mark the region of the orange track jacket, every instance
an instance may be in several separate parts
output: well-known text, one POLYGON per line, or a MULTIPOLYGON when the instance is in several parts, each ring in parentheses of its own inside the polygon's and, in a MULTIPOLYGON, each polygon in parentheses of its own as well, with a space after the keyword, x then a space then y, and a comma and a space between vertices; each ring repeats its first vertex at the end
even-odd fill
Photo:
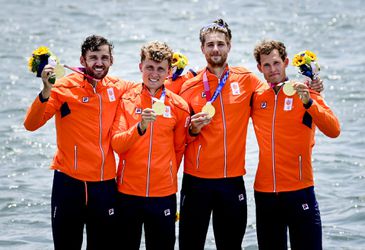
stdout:
MULTIPOLYGON (((120 119, 113 127, 112 147, 119 155, 120 162, 118 168, 118 190, 123 193, 133 195, 145 197, 161 197, 170 195, 177 192, 177 172, 184 153, 187 129, 190 119, 188 106, 182 98, 166 89, 165 103, 166 107, 164 114, 157 117, 156 121, 148 125, 145 134, 139 135, 137 126, 141 119, 142 110, 146 108, 151 108, 152 104, 151 96, 146 87, 141 84, 126 93, 122 98, 121 107, 118 111, 117 117, 120 119)), ((160 98, 162 92, 160 88, 155 96, 156 98, 160 98)))
MULTIPOLYGON (((263 84, 254 74, 241 67, 229 67, 229 75, 220 95, 213 103, 216 112, 210 124, 206 125, 196 137, 189 137, 189 142, 186 149, 184 157, 184 172, 191 175, 202 178, 221 178, 242 176, 246 173, 245 168, 245 153, 248 122, 250 115, 250 100, 253 93, 260 88, 263 84)), ((184 83, 180 94, 188 103, 193 113, 201 112, 202 108, 207 102, 204 92, 203 78, 204 70, 195 77, 184 83)), ((218 85, 220 80, 206 69, 211 95, 212 96, 218 85)))
POLYGON ((26 114, 24 125, 27 130, 34 131, 46 123, 55 114, 55 119, 57 135, 57 150, 51 164, 51 168, 62 172, 74 178, 84 181, 101 181, 115 178, 116 174, 116 167, 114 154, 111 147, 111 130, 117 107, 121 96, 124 92, 132 83, 122 81, 117 78, 107 76, 93 88, 81 74, 73 73, 66 77, 57 80, 51 92, 49 100, 41 103, 40 96, 36 98, 26 114))
POLYGON ((312 150, 314 143, 315 128, 316 126, 326 135, 330 137, 337 137, 340 132, 340 126, 336 117, 317 92, 311 91, 312 104, 307 110, 296 93, 294 96, 286 96, 280 88, 277 96, 272 88, 269 88, 262 92, 255 94, 253 99, 252 118, 255 131, 259 147, 259 162, 255 180, 254 189, 260 192, 278 192, 299 190, 314 185, 311 161, 312 150))

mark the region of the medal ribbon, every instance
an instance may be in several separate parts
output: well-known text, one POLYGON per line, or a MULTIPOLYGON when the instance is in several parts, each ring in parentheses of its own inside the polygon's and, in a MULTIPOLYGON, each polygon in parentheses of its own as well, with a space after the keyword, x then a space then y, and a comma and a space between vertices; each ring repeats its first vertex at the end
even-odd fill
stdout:
POLYGON ((207 77, 206 72, 204 73, 203 78, 204 87, 204 91, 206 95, 206 100, 207 98, 208 102, 213 103, 221 92, 228 78, 229 74, 229 70, 227 70, 227 71, 223 77, 221 79, 219 84, 212 97, 210 95, 210 89, 207 77))
POLYGON ((164 87, 163 86, 161 95, 159 99, 155 97, 152 97, 152 100, 156 102, 156 101, 160 101, 160 102, 164 103, 166 94, 166 91, 164 87))
POLYGON ((269 82, 270 87, 273 88, 276 86, 281 86, 285 84, 288 80, 288 77, 286 77, 285 81, 280 83, 271 83, 269 82))

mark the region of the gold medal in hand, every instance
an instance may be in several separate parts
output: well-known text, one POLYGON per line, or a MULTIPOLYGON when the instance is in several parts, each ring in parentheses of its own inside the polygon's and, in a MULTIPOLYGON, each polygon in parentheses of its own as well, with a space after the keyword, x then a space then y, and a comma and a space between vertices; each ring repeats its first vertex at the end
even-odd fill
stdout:
POLYGON ((203 106, 202 111, 203 112, 208 113, 208 117, 211 118, 215 115, 215 109, 213 105, 209 102, 208 102, 203 106))
POLYGON ((283 91, 285 95, 289 96, 293 96, 296 92, 296 91, 293 86, 293 82, 292 81, 288 81, 284 84, 283 89, 283 91))
POLYGON ((165 106, 163 102, 158 100, 159 101, 155 101, 152 106, 152 109, 155 111, 156 115, 161 115, 163 114, 165 110, 165 106))

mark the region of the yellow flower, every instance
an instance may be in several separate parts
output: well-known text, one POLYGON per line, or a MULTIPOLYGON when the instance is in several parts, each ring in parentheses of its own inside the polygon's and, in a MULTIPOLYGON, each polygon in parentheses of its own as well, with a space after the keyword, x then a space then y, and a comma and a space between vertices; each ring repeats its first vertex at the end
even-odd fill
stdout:
POLYGON ((32 54, 35 56, 38 56, 46 54, 50 54, 50 49, 49 51, 48 47, 42 46, 40 47, 35 50, 34 50, 32 54))
POLYGON ((33 72, 33 71, 32 68, 33 70, 33 66, 34 58, 33 57, 30 57, 28 61, 28 67, 29 71, 33 72))
POLYGON ((302 65, 306 64, 310 64, 312 62, 317 60, 317 59, 316 55, 312 52, 308 50, 297 53, 295 56, 294 56, 292 64, 295 66, 300 67, 302 65))

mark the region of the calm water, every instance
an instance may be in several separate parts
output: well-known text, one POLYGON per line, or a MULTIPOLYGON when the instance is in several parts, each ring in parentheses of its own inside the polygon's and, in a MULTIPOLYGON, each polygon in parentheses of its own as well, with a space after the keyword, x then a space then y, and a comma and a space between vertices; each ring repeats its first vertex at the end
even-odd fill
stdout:
MULTIPOLYGON (((280 39, 286 43, 290 57, 301 50, 309 49, 317 53, 322 69, 321 75, 325 82, 325 98, 341 120, 342 134, 338 139, 330 139, 318 133, 313 162, 316 179, 316 189, 323 222, 324 249, 365 249, 365 109, 364 100, 365 58, 364 54, 365 26, 365 9, 361 0, 312 1, 304 0, 297 3, 287 0, 244 1, 240 0, 220 1, 215 0, 207 1, 197 0, 175 1, 152 0, 148 1, 101 0, 57 1, 35 0, 0 0, 0 60, 0 249, 52 249, 50 218, 50 197, 52 174, 48 167, 55 150, 55 132, 53 121, 37 131, 32 133, 25 131, 22 124, 26 109, 40 91, 41 81, 27 70, 27 59, 33 50, 41 45, 49 46, 54 53, 60 57, 62 62, 75 66, 79 65, 80 44, 86 36, 94 33, 103 35, 113 41, 115 46, 115 63, 110 73, 126 79, 140 80, 138 67, 139 51, 142 44, 150 40, 164 40, 176 50, 185 53, 190 60, 190 67, 197 68, 204 66, 205 62, 200 50, 198 36, 199 28, 220 16, 230 24, 233 34, 233 43, 229 61, 231 65, 244 65, 258 74, 251 51, 256 42, 264 38, 280 39)), ((245 178, 249 201, 249 214, 247 231, 243 244, 244 249, 257 249, 255 227, 252 185, 257 159, 257 148, 253 132, 250 127, 247 149, 247 165, 248 173, 245 178)), ((212 231, 210 229, 205 249, 215 249, 212 231)), ((289 69, 290 76, 294 76, 296 71, 291 65, 289 69)))

